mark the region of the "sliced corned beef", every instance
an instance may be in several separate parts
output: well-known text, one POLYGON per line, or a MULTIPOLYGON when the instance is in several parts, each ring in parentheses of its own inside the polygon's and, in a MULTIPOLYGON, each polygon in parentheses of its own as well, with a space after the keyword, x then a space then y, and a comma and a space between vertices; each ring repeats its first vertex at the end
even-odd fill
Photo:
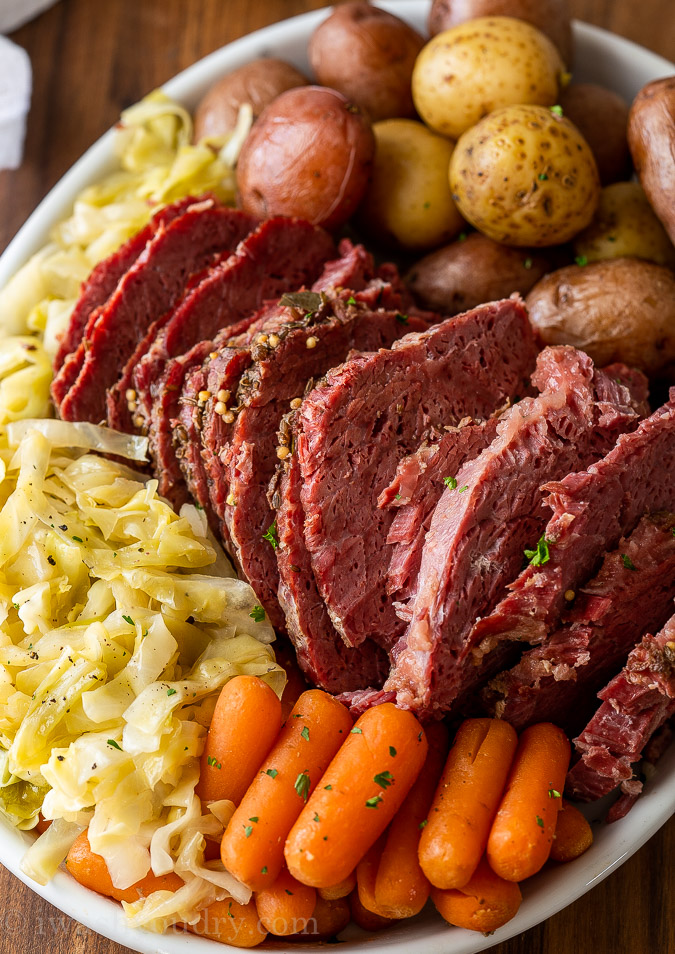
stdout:
POLYGON ((675 616, 671 618, 656 636, 648 635, 632 650, 623 669, 598 695, 602 703, 593 717, 574 743, 576 751, 581 757, 568 772, 566 790, 570 797, 587 801, 602 797, 620 785, 626 794, 633 795, 636 782, 631 768, 639 759, 649 739, 675 712, 675 616))
MULTIPOLYGON (((434 509, 446 485, 451 484, 463 463, 473 459, 491 443, 496 434, 497 415, 484 422, 476 423, 468 420, 450 428, 434 442, 425 441, 415 453, 405 457, 399 462, 394 480, 380 495, 377 506, 395 508, 395 514, 386 541, 392 548, 387 581, 387 594, 399 601, 405 601, 410 598, 418 574, 423 546, 434 509)), ((399 603, 396 611, 402 619, 406 618, 407 607, 399 603)))
POLYGON ((62 376, 59 372, 66 359, 78 349, 90 317, 94 311, 105 303, 114 291, 119 281, 137 259, 159 227, 165 226, 199 199, 187 197, 158 210, 145 227, 132 236, 107 258, 97 264, 81 287, 80 294, 71 314, 68 325, 64 331, 54 361, 55 378, 52 384, 53 399, 56 404, 60 403, 79 372, 80 362, 73 361, 69 370, 62 376))
POLYGON ((522 564, 524 550, 535 544, 547 520, 541 484, 600 458, 615 442, 618 434, 636 425, 638 418, 629 390, 597 369, 586 354, 564 345, 542 351, 532 381, 541 393, 538 398, 525 398, 502 416, 494 443, 456 473, 456 485, 445 489, 433 513, 422 556, 415 594, 410 605, 412 622, 394 651, 395 666, 384 688, 397 690, 398 703, 421 712, 446 711, 479 675, 478 642, 473 625, 478 615, 492 609, 522 564))
POLYGON ((181 296, 191 275, 202 270, 218 255, 233 249, 251 229, 253 221, 241 212, 217 206, 212 200, 195 204, 165 227, 160 227, 134 264, 122 278, 86 336, 84 360, 77 379, 61 402, 59 413, 63 419, 99 422, 106 417, 106 390, 118 380, 129 358, 153 322, 169 313, 181 296))
POLYGON ((548 549, 549 559, 545 564, 528 566, 509 587, 509 592, 491 614, 477 623, 477 632, 486 647, 505 638, 524 640, 533 644, 539 643, 555 628, 565 606, 565 591, 576 589, 594 573, 605 551, 615 548, 621 537, 630 534, 646 511, 670 510, 675 490, 675 389, 671 389, 669 401, 641 423, 634 432, 622 435, 607 456, 584 471, 572 473, 544 488, 549 492, 547 503, 554 512, 545 529, 545 538, 552 542, 548 549))
POLYGON ((335 244, 326 231, 299 219, 276 217, 262 223, 242 240, 233 254, 209 269, 202 279, 177 305, 168 320, 164 320, 140 353, 136 351, 127 363, 121 377, 108 394, 108 422, 111 427, 126 431, 138 429, 137 418, 143 419, 145 428, 150 420, 153 401, 157 394, 163 372, 169 359, 185 353, 196 343, 213 338, 229 327, 233 336, 247 329, 266 300, 276 300, 284 293, 313 282, 321 272, 325 262, 336 254, 335 244), (130 388, 134 393, 132 410, 126 396, 130 388))
POLYGON ((282 416, 288 410, 291 401, 302 397, 308 384, 345 360, 351 351, 373 351, 390 345, 410 329, 420 330, 426 327, 425 323, 411 315, 404 324, 395 313, 370 310, 362 306, 354 295, 352 304, 324 295, 314 310, 285 323, 277 334, 261 334, 252 348, 252 364, 242 377, 236 399, 236 420, 231 433, 227 485, 237 505, 225 507, 224 517, 230 542, 236 550, 238 565, 256 592, 276 628, 284 628, 284 616, 277 599, 279 579, 273 544, 263 539, 274 519, 267 500, 267 490, 278 460, 276 436, 282 416))
POLYGON ((495 677, 483 693, 483 699, 490 710, 519 729, 535 722, 550 721, 578 729, 584 716, 585 701, 607 681, 646 630, 652 632, 659 630, 671 614, 675 582, 675 518, 673 514, 661 513, 644 517, 630 536, 620 541, 617 549, 606 555, 598 574, 580 590, 568 615, 568 623, 558 629, 542 644, 526 652, 514 668, 495 677))
POLYGON ((524 388, 537 348, 521 302, 508 300, 484 306, 439 324, 427 332, 408 335, 389 350, 356 357, 328 374, 325 382, 305 398, 298 419, 297 445, 303 481, 302 502, 305 513, 305 534, 317 584, 335 626, 349 645, 357 645, 370 636, 389 648, 402 628, 385 590, 390 551, 385 542, 393 517, 390 510, 377 509, 377 498, 393 479, 400 457, 415 450, 431 429, 457 425, 465 416, 485 417, 524 388))

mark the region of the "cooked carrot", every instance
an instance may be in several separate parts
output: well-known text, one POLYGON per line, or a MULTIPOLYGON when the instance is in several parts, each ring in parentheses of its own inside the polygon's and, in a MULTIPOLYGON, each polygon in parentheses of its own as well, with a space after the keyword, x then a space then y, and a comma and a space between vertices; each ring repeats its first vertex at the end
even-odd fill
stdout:
POLYGON ((356 886, 356 872, 352 871, 346 878, 335 884, 328 887, 318 889, 318 893, 321 898, 325 900, 335 900, 349 896, 356 886))
POLYGON ((88 837, 86 829, 80 834, 71 847, 66 860, 67 869, 79 884, 119 901, 134 902, 158 890, 175 891, 184 886, 183 880, 173 872, 160 876, 150 873, 128 888, 120 889, 114 887, 104 858, 92 851, 88 837))
POLYGON ((357 884, 356 892, 364 909, 375 915, 385 917, 385 915, 380 911, 375 898, 375 888, 378 870, 387 835, 383 834, 368 850, 360 861, 356 868, 357 884))
POLYGON ((289 870, 298 880, 316 887, 327 887, 347 877, 370 847, 382 833, 398 810, 421 770, 427 751, 426 737, 417 719, 409 712, 386 703, 367 710, 358 720, 307 803, 288 836, 284 852, 289 870))
POLYGON ((497 874, 509 881, 520 881, 538 872, 549 857, 561 801, 560 793, 563 789, 570 756, 570 745, 564 731, 549 723, 540 723, 525 730, 521 736, 508 779, 506 789, 489 835, 487 850, 488 861, 497 874))
POLYGON ((277 737, 281 727, 281 703, 272 689, 257 676, 241 675, 229 680, 222 689, 218 698, 201 759, 200 779, 196 791, 203 801, 230 799, 237 806, 277 737))
POLYGON ((438 911, 447 922, 453 925, 467 929, 487 933, 494 931, 513 918, 518 911, 522 898, 518 884, 502 879, 492 871, 486 860, 482 859, 469 882, 460 889, 447 889, 431 888, 431 897, 438 911))
POLYGON ((287 936, 305 930, 316 906, 316 889, 301 884, 289 874, 288 870, 284 868, 272 886, 257 893, 255 897, 257 910, 262 926, 270 933, 276 936, 287 936))
POLYGON ((358 890, 354 890, 349 898, 350 906, 352 920, 362 929, 370 932, 376 932, 394 923, 394 920, 368 910, 362 903, 358 890))
POLYGON ((346 928, 351 919, 350 906, 347 898, 342 898, 329 901, 317 896, 316 906, 305 930, 296 935, 289 936, 286 940, 301 941, 327 941, 332 939, 346 928))
POLYGON ((287 680, 281 698, 282 723, 285 723, 293 707, 302 693, 308 690, 309 686, 303 674, 298 665, 295 652, 290 642, 286 640, 278 645, 275 641, 275 654, 277 662, 285 669, 287 680))
POLYGON ((430 885, 421 868, 418 858, 418 849, 422 832, 428 826, 427 822, 430 806, 445 763, 448 747, 448 731, 442 723, 435 723, 426 728, 429 749, 423 769, 389 827, 377 870, 374 892, 377 913, 386 917, 398 919, 412 917, 423 908, 429 896, 430 885))
POLYGON ((229 898, 213 903, 203 910, 198 921, 188 928, 192 933, 240 948, 252 948, 263 942, 268 935, 259 920, 255 902, 251 900, 246 904, 241 904, 229 898))
POLYGON ((581 812, 573 805, 563 799, 561 809, 558 814, 556 823, 554 840, 551 847, 550 858, 558 862, 567 862, 575 859, 585 852, 593 843, 593 834, 590 824, 581 812))
POLYGON ((419 858, 422 870, 431 883, 437 887, 447 889, 460 887, 468 882, 484 853, 491 825, 497 810, 517 744, 516 732, 508 723, 489 719, 469 719, 462 723, 458 731, 429 811, 428 824, 423 830, 419 846, 419 858))
POLYGON ((300 696, 277 740, 229 822, 221 843, 221 858, 226 868, 255 892, 272 886, 282 869, 284 841, 311 793, 351 728, 352 721, 347 709, 327 693, 320 690, 309 690, 300 696))

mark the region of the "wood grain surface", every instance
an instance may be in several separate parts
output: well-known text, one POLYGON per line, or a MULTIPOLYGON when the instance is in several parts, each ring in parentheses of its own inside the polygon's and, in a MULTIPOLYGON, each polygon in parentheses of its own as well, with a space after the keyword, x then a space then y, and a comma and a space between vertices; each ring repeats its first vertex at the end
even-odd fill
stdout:
MULTIPOLYGON (((64 0, 12 35, 30 54, 34 72, 34 88, 23 166, 15 172, 0 172, 0 251, 44 195, 94 140, 115 122, 121 110, 209 52, 256 28, 325 5, 321 0, 64 0)), ((649 843, 607 880, 560 914, 517 938, 491 948, 493 954, 675 954, 675 818, 670 821, 649 843)), ((122 954, 126 949, 91 932, 41 900, 4 869, 0 868, 0 954, 81 954, 122 954)), ((675 0, 571 0, 575 16, 623 35, 675 61, 675 0)))

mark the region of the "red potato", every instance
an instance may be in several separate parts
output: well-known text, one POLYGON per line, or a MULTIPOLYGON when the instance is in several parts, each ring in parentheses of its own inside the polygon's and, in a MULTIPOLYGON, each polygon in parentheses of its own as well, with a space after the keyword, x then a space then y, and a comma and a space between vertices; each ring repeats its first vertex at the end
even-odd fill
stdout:
POLYGON ((375 151, 375 139, 370 123, 357 107, 337 91, 317 86, 310 86, 289 90, 282 94, 263 111, 244 144, 237 164, 237 183, 240 205, 248 213, 260 218, 282 215, 300 217, 331 230, 339 227, 350 217, 363 197, 371 170, 375 151))
POLYGON ((596 161, 602 185, 627 179, 630 175, 631 159, 628 147, 627 132, 629 109, 625 101, 613 91, 595 84, 572 84, 560 94, 559 102, 564 114, 579 130, 589 145, 596 161))
POLYGON ((628 142, 638 177, 650 203, 675 245, 675 75, 648 83, 640 90, 630 109, 628 129, 628 142))
POLYGON ((416 116, 411 91, 411 77, 415 60, 424 43, 422 36, 402 20, 388 12, 361 0, 335 6, 331 15, 319 25, 311 37, 308 50, 310 63, 320 84, 340 91, 367 114, 373 122, 387 118, 416 116))

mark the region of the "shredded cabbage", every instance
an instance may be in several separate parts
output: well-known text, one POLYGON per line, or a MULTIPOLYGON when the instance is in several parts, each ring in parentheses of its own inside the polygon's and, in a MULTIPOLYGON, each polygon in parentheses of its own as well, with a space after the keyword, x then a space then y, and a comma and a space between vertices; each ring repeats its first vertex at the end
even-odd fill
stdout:
POLYGON ((195 923, 203 906, 226 896, 246 902, 251 893, 217 862, 204 862, 205 837, 220 838, 234 806, 226 801, 203 806, 195 793, 204 738, 220 688, 235 674, 259 674, 280 696, 286 679, 269 646, 275 635, 266 619, 258 623, 254 590, 233 575, 214 575, 212 566, 226 562, 206 537, 204 516, 192 506, 178 515, 156 493, 157 486, 123 465, 87 453, 94 448, 121 453, 120 436, 89 425, 25 421, 0 431, 0 813, 20 829, 34 828, 40 813, 53 822, 26 853, 22 870, 35 880, 45 884, 65 857, 73 841, 86 826, 92 849, 104 858, 116 888, 128 887, 152 870, 159 875, 174 870, 186 883, 178 892, 156 892, 126 908, 132 923, 159 931, 176 922, 195 923))

